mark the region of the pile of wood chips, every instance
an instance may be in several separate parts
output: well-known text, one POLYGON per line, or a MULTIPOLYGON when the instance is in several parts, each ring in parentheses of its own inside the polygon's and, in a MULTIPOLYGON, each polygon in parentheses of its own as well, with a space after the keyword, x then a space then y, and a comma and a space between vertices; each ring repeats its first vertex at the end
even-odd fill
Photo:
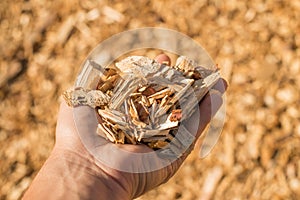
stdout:
MULTIPOLYGON (((207 69, 198 65, 196 62, 184 56, 180 56, 177 60, 175 66, 169 66, 167 62, 162 64, 147 57, 139 56, 130 56, 116 63, 115 66, 104 68, 92 61, 88 61, 100 69, 99 81, 96 90, 91 90, 83 88, 77 88, 66 91, 63 96, 69 106, 74 106, 87 105, 96 109, 100 117, 97 131, 99 135, 114 143, 125 144, 138 144, 143 143, 154 149, 158 149, 162 148, 172 141, 176 135, 181 121, 190 118, 199 102, 220 77, 218 69, 207 69)), ((177 142, 178 146, 187 146, 186 140, 182 139, 182 141, 177 142)), ((184 137, 190 137, 186 128, 182 125, 181 129, 186 133, 184 137)))

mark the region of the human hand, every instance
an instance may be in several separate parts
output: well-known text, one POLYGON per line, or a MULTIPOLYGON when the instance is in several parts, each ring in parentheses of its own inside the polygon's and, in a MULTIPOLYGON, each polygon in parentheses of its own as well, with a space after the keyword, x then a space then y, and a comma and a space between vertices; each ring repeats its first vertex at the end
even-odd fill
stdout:
MULTIPOLYGON (((220 92, 220 94, 215 93, 206 95, 199 105, 200 119, 199 125, 194 123, 194 119, 199 113, 196 113, 187 121, 186 126, 190 133, 195 136, 195 141, 181 156, 174 160, 170 161, 153 154, 153 150, 145 145, 120 145, 114 144, 100 137, 95 137, 95 128, 98 122, 95 116, 95 110, 86 106, 71 108, 62 102, 58 117, 56 133, 56 143, 52 154, 39 174, 36 182, 40 182, 41 178, 46 181, 50 179, 43 179, 43 173, 50 171, 56 174, 58 167, 61 172, 66 177, 61 187, 68 185, 67 193, 60 189, 61 193, 61 198, 69 197, 71 199, 77 198, 84 199, 131 199, 137 197, 167 181, 174 175, 195 145, 194 144, 209 122, 212 117, 220 107, 222 103, 222 99, 221 95, 225 92, 227 86, 224 80, 220 79, 214 88, 220 92), (85 139, 91 144, 97 144, 88 147, 82 141, 82 132, 91 138, 85 139), (149 165, 154 166, 155 171, 150 170, 149 165), (141 156, 151 153, 151 157, 141 156), (126 170, 121 169, 126 165, 126 170), (51 163, 57 163, 54 167, 51 163)), ((159 55, 156 59, 161 63, 167 61, 168 57, 159 55)), ((60 177, 56 177, 53 181, 59 180, 60 177)), ((27 193, 32 194, 33 188, 27 193)))

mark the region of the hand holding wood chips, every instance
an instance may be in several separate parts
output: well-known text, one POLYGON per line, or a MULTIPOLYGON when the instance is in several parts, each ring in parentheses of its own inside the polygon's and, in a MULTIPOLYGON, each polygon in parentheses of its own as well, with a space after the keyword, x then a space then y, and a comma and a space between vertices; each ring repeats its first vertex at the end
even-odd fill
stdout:
POLYGON ((115 66, 105 68, 98 66, 101 70, 102 74, 95 91, 83 88, 76 88, 65 92, 63 96, 68 105, 73 107, 83 105, 87 105, 94 108, 99 115, 98 134, 101 136, 114 143, 127 144, 138 144, 142 143, 147 145, 153 149, 160 149, 176 139, 175 146, 173 145, 172 150, 177 152, 181 145, 185 146, 189 145, 191 135, 181 122, 191 116, 196 109, 200 101, 214 84, 221 78, 218 69, 211 70, 198 66, 196 62, 183 56, 178 57, 175 66, 170 66, 170 61, 160 63, 147 57, 139 56, 132 56, 126 58, 115 64, 115 66), (176 137, 179 125, 184 137, 176 137))

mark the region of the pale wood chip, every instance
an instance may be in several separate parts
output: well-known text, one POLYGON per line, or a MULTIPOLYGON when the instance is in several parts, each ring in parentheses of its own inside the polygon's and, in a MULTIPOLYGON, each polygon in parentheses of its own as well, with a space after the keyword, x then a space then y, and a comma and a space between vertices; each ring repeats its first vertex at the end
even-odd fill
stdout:
POLYGON ((107 104, 109 102, 110 98, 108 95, 98 90, 89 90, 82 88, 77 88, 74 90, 69 90, 65 91, 62 95, 68 105, 72 107, 81 106, 86 105, 94 108, 99 106, 103 106, 107 104))

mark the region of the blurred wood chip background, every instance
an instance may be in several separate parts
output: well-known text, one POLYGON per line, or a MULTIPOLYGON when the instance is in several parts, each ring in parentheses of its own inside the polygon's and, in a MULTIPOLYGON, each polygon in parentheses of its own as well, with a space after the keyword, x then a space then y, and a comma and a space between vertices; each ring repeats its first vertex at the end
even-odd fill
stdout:
POLYGON ((300 71, 300 1, 266 0, 239 1, 177 0, 134 1, 134 3, 118 0, 81 1, 71 0, 65 1, 11 0, 0 0, 0 167, 0 200, 19 199, 27 188, 49 154, 54 144, 56 119, 61 93, 73 84, 81 63, 92 49, 100 42, 116 33, 135 28, 148 27, 162 27, 174 29, 191 37, 205 48, 220 67, 223 75, 229 82, 226 105, 227 113, 225 125, 219 142, 210 155, 204 159, 198 159, 198 150, 195 150, 171 181, 139 198, 140 200, 153 199, 180 199, 184 200, 195 199, 207 200, 212 199, 300 199, 300 113, 299 109, 300 71))

